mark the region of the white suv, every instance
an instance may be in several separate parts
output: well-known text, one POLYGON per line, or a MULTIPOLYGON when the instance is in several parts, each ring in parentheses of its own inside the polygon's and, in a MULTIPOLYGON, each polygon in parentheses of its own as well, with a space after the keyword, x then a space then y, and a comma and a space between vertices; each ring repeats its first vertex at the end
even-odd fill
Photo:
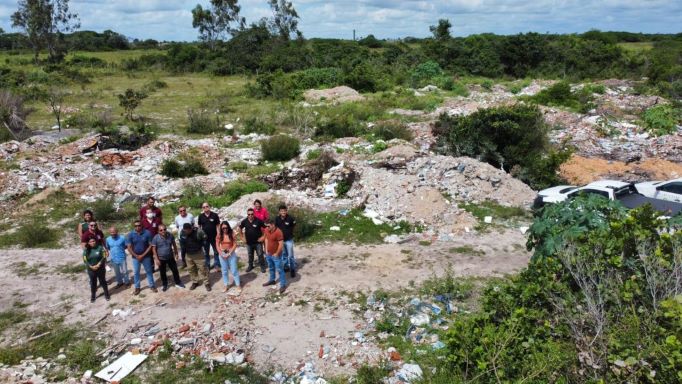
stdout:
POLYGON ((660 181, 646 182, 635 184, 637 192, 647 197, 664 200, 675 202, 682 203, 682 178, 665 181, 660 181))

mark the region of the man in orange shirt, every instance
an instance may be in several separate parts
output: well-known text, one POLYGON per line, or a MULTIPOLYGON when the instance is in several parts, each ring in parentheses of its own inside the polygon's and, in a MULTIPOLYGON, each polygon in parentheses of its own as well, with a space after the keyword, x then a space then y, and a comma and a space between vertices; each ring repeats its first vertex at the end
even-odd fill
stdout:
POLYGON ((276 227, 272 219, 266 220, 267 228, 263 231, 263 235, 260 240, 265 242, 266 261, 269 267, 269 272, 270 276, 269 281, 263 284, 263 286, 268 286, 276 284, 275 280, 276 276, 275 269, 279 272, 280 282, 280 287, 279 291, 281 295, 285 292, 287 285, 284 268, 281 257, 284 239, 282 231, 276 227))

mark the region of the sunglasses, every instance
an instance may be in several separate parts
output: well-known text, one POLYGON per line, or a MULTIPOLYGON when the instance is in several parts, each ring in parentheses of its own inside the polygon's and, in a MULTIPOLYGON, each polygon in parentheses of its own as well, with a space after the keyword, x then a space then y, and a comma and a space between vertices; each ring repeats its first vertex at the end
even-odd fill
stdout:
POLYGON ((167 231, 163 229, 159 229, 158 232, 165 232, 167 231))
POLYGON ((251 213, 248 213, 247 216, 252 216, 255 214, 251 213))

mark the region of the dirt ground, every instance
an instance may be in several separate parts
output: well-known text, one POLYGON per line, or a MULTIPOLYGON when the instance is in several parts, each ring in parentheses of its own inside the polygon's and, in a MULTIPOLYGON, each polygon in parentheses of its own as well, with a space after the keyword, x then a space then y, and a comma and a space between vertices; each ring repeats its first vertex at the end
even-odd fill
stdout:
POLYGON ((580 185, 586 184, 603 178, 620 179, 632 182, 673 179, 682 176, 682 164, 675 163, 667 160, 650 158, 628 164, 618 161, 613 161, 597 158, 587 158, 577 155, 573 155, 567 162, 561 165, 560 170, 560 175, 570 183, 580 185))
MULTIPOLYGON (((415 244, 360 246, 341 244, 325 244, 296 247, 300 267, 299 276, 292 280, 286 293, 280 297, 270 289, 260 286, 267 280, 267 274, 242 272, 243 293, 239 298, 228 297, 222 290, 223 286, 218 273, 211 272, 212 292, 207 292, 202 286, 193 291, 172 287, 166 292, 153 293, 148 289, 143 275, 142 292, 139 296, 132 296, 132 289, 112 290, 112 300, 108 302, 100 295, 94 305, 89 302, 88 280, 84 272, 72 273, 57 273, 58 266, 79 264, 79 249, 47 250, 2 250, 0 256, 0 311, 7 310, 17 301, 29 304, 26 310, 36 313, 50 312, 65 317, 67 323, 91 323, 109 314, 100 324, 114 342, 139 336, 128 333, 135 325, 157 323, 164 333, 173 333, 184 324, 192 324, 200 329, 206 323, 219 324, 212 331, 219 335, 237 330, 241 338, 250 338, 247 360, 260 369, 278 369, 293 370, 318 350, 322 330, 328 339, 335 338, 335 348, 353 348, 351 342, 357 323, 364 321, 354 314, 345 297, 346 292, 367 294, 376 289, 395 290, 408 286, 411 282, 418 283, 434 275, 441 275, 449 265, 456 276, 488 277, 513 273, 527 265, 529 253, 525 251, 525 236, 518 231, 506 230, 502 233, 464 234, 454 242, 425 245, 415 244), (113 309, 132 308, 134 313, 123 319, 111 315, 113 309), (483 252, 472 255, 458 253, 452 249, 466 245, 483 252), (26 261, 21 278, 16 262, 26 261)), ((318 367, 319 374, 329 375, 348 373, 353 364, 340 364, 336 361, 321 361, 318 367)), ((245 250, 239 247, 238 252, 242 265, 246 262, 245 250)), ((364 355, 359 351, 347 351, 349 356, 370 356, 369 351, 364 355)), ((189 285, 187 270, 181 270, 182 280, 189 285)), ((110 287, 115 283, 113 272, 107 272, 110 287)), ((156 273, 156 285, 160 287, 160 278, 156 273)))

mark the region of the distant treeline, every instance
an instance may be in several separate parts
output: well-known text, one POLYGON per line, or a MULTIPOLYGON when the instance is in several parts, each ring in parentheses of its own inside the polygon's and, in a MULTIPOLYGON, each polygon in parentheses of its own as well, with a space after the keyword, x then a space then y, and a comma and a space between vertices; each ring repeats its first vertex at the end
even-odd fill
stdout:
MULTIPOLYGON (((159 42, 153 39, 141 40, 136 39, 130 40, 125 36, 110 30, 106 30, 101 33, 90 31, 79 31, 59 36, 67 47, 69 51, 109 51, 133 49, 149 49, 159 47, 159 42)), ((19 52, 32 50, 26 35, 19 33, 0 33, 0 50, 5 51, 15 51, 19 52)))
MULTIPOLYGON (((419 86, 430 83, 446 89, 454 88, 453 76, 477 76, 493 78, 517 78, 532 77, 574 80, 609 78, 635 78, 648 77, 651 85, 673 98, 682 98, 682 34, 649 34, 591 31, 581 34, 548 34, 530 33, 511 35, 482 34, 465 37, 451 37, 447 29, 431 38, 392 40, 380 40, 371 35, 358 41, 334 39, 283 39, 261 22, 236 31, 230 40, 207 43, 158 43, 154 41, 129 41, 121 35, 111 31, 100 33, 83 31, 62 36, 72 51, 94 51, 139 48, 160 48, 164 51, 149 52, 133 59, 128 59, 119 64, 121 69, 133 71, 159 69, 174 72, 205 72, 215 75, 258 74, 251 90, 256 96, 295 97, 302 89, 346 84, 362 91, 382 91, 397 85, 419 86), (625 48, 621 43, 645 43, 649 43, 625 48)), ((20 46, 21 34, 0 34, 0 47, 16 48, 20 46)), ((68 60, 66 64, 113 65, 81 56, 68 60)))

